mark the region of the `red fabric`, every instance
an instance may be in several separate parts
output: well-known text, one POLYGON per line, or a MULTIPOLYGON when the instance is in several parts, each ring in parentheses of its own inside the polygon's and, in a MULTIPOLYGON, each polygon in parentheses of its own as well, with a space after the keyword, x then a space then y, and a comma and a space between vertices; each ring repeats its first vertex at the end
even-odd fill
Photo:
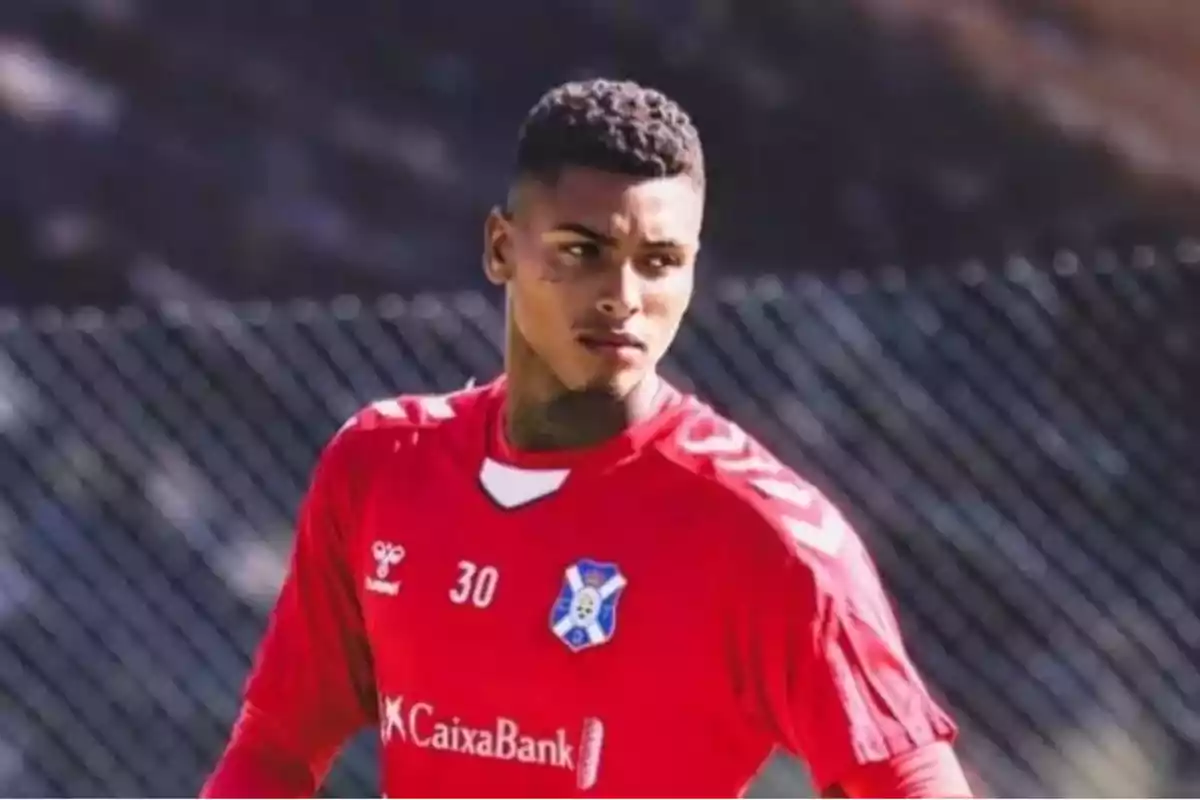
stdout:
POLYGON ((856 766, 884 761, 932 743, 954 741, 957 727, 931 697, 904 648, 898 626, 871 557, 837 509, 814 491, 810 505, 801 514, 779 502, 772 502, 767 516, 799 523, 800 536, 760 540, 748 571, 755 576, 746 611, 740 648, 751 657, 761 711, 780 744, 808 763, 817 786, 831 786, 856 766), (816 546, 840 541, 835 555, 829 555, 816 546))
POLYGON ((909 752, 883 762, 857 766, 842 779, 840 787, 846 798, 969 798, 973 795, 950 744, 939 742, 909 752))
POLYGON ((243 713, 233 740, 200 793, 201 798, 262 798, 309 797, 314 794, 321 775, 315 774, 306 754, 289 752, 289 741, 275 738, 267 729, 245 724, 247 717, 243 713))
POLYGON ((209 795, 311 795, 341 744, 365 725, 379 724, 383 792, 389 796, 740 795, 777 743, 807 760, 820 786, 832 786, 864 765, 883 763, 954 736, 954 726, 932 700, 907 657, 874 568, 855 534, 826 499, 708 407, 669 389, 657 415, 601 446, 574 453, 522 454, 503 439, 504 382, 442 398, 402 398, 365 409, 335 438, 321 459, 302 512, 292 566, 246 689, 246 709, 206 790, 209 795))

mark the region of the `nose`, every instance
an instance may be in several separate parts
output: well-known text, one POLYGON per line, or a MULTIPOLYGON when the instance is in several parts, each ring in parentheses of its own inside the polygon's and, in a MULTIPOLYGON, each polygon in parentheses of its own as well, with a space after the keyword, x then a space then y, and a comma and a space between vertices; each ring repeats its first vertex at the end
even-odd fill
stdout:
POLYGON ((626 261, 610 271, 596 304, 598 311, 612 320, 623 321, 633 316, 641 310, 641 277, 630 261, 626 261))

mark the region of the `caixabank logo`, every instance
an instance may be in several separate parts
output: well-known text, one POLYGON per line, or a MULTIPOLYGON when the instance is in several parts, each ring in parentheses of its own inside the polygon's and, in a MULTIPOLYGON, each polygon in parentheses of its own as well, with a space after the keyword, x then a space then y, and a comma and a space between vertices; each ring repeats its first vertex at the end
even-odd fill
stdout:
POLYGON ((584 719, 581 730, 574 732, 562 726, 551 733, 538 735, 525 730, 516 720, 501 716, 484 725, 468 725, 456 716, 440 714, 435 705, 425 702, 406 702, 404 697, 383 696, 380 709, 380 740, 385 747, 397 744, 456 753, 472 757, 517 762, 534 766, 557 768, 574 772, 579 789, 591 788, 598 778, 603 739, 603 723, 597 718, 584 719))

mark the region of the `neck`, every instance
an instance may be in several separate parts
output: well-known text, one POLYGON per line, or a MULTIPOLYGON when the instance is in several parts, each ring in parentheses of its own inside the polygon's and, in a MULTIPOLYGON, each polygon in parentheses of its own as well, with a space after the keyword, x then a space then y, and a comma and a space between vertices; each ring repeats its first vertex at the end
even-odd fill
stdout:
POLYGON ((548 451, 586 448, 617 436, 631 426, 652 416, 655 410, 659 384, 657 375, 644 380, 624 397, 601 391, 571 391, 564 388, 547 396, 532 392, 510 373, 508 382, 506 428, 509 441, 517 448, 528 451, 548 451))

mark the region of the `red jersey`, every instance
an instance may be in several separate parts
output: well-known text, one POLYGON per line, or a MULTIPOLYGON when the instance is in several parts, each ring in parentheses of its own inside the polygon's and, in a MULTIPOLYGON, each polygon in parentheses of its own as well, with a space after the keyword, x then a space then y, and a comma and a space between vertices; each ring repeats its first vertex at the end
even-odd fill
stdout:
POLYGON ((829 787, 859 765, 880 762, 955 736, 954 725, 931 698, 906 654, 880 580, 858 537, 820 492, 788 470, 738 428, 695 399, 668 390, 660 412, 614 439, 582 452, 519 453, 504 439, 504 380, 489 386, 440 397, 407 397, 375 403, 349 422, 325 448, 303 507, 291 569, 247 685, 245 704, 227 759, 241 737, 308 768, 295 781, 296 791, 313 791, 346 738, 367 724, 379 728, 384 793, 389 796, 740 795, 777 745, 806 761, 818 787, 829 787))

